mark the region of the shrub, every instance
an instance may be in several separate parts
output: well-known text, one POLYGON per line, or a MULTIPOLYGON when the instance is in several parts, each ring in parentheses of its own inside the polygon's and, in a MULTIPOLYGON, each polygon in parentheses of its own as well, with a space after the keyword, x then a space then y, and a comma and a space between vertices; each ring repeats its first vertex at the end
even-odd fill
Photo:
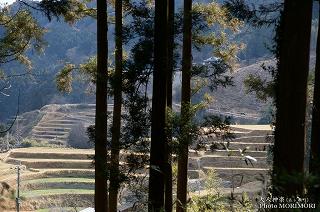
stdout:
POLYGON ((19 143, 20 139, 16 137, 11 134, 7 134, 6 136, 2 137, 0 137, 0 150, 7 150, 13 147, 19 146, 20 142, 19 143))
MULTIPOLYGON (((2 123, 0 123, 0 132, 2 132, 6 130, 6 125, 2 123)), ((7 133, 0 133, 0 137, 4 137, 6 134, 7 133)))
POLYGON ((189 211, 196 212, 206 212, 217 211, 221 212, 236 211, 241 211, 248 212, 255 211, 251 200, 246 193, 242 193, 241 197, 236 198, 232 191, 230 198, 227 194, 221 194, 220 187, 221 189, 221 181, 217 174, 214 170, 210 170, 205 177, 205 186, 206 192, 202 195, 193 195, 188 204, 189 211))
POLYGON ((34 147, 35 145, 34 146, 34 141, 30 140, 23 140, 21 144, 21 147, 27 148, 30 147, 34 147))
POLYGON ((42 141, 29 139, 27 138, 28 139, 23 139, 23 140, 20 145, 19 147, 27 148, 30 147, 56 147, 54 148, 58 147, 62 147, 61 146, 56 144, 52 144, 47 141, 42 141))
POLYGON ((89 139, 87 134, 86 131, 87 130, 83 123, 81 123, 72 127, 68 139, 68 146, 75 148, 84 149, 86 149, 93 148, 93 144, 89 142, 89 139))

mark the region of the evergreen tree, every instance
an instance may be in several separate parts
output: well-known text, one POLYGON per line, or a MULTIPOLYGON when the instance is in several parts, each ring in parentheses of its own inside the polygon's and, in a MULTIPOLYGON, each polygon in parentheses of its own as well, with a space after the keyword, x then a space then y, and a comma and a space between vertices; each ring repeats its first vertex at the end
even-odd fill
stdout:
POLYGON ((95 211, 100 212, 108 212, 108 195, 107 172, 107 100, 108 68, 108 53, 107 30, 108 29, 107 22, 107 4, 106 0, 97 0, 97 63, 96 94, 95 129, 95 195, 94 199, 95 203, 95 211))
POLYGON ((109 205, 110 212, 117 212, 118 196, 118 192, 120 184, 119 173, 119 168, 120 144, 121 118, 122 96, 122 66, 123 60, 122 44, 123 46, 122 37, 122 0, 115 0, 115 45, 116 43, 115 52, 115 62, 114 85, 113 87, 114 91, 114 103, 113 116, 112 129, 111 154, 110 177, 109 205))
MULTIPOLYGON (((85 3, 71 0, 55 1, 49 1, 33 2, 18 0, 16 3, 0 8, 0 25, 2 32, 0 42, 0 92, 5 96, 7 96, 6 92, 11 88, 12 81, 17 78, 32 75, 33 64, 29 57, 28 50, 34 50, 39 54, 43 52, 46 45, 46 43, 43 38, 46 32, 46 29, 40 26, 37 19, 34 17, 33 10, 43 12, 50 22, 55 16, 58 20, 60 16, 64 17, 66 21, 70 23, 77 19, 77 18, 85 16, 83 12, 85 8, 85 3), (24 65, 27 70, 21 73, 14 73, 5 64, 16 61, 24 65), (76 19, 76 15, 70 15, 73 14, 78 14, 76 19)), ((7 132, 14 126, 14 120, 7 129, 1 132, 7 132)), ((16 115, 18 115, 19 109, 18 109, 16 115)), ((18 95, 20 98, 20 90, 18 95)), ((20 102, 18 99, 18 107, 20 102)))
MULTIPOLYGON (((320 22, 318 19, 318 34, 317 38, 316 57, 315 73, 314 80, 313 106, 312 111, 312 119, 311 140, 311 145, 310 164, 309 169, 310 173, 316 176, 317 177, 317 181, 320 180, 320 22)), ((320 191, 320 187, 314 186, 311 190, 312 195, 316 198, 317 202, 319 202, 320 200, 320 196, 318 195, 320 191)), ((319 10, 319 14, 320 16, 320 12, 319 10)))
MULTIPOLYGON (((154 9, 146 2, 134 2, 127 5, 130 9, 126 15, 128 22, 124 25, 123 32, 124 44, 134 39, 134 45, 132 45, 123 65, 123 92, 124 98, 123 105, 126 111, 123 115, 123 128, 121 138, 121 149, 125 150, 123 157, 126 162, 126 167, 120 166, 121 171, 120 178, 120 183, 130 182, 126 186, 132 187, 133 182, 143 186, 142 181, 134 177, 134 171, 144 168, 149 158, 150 143, 145 138, 149 136, 149 116, 148 87, 151 77, 155 70, 153 53, 154 49, 154 9)), ((239 24, 235 19, 229 19, 225 10, 218 4, 197 4, 194 19, 194 48, 199 51, 203 48, 212 48, 217 56, 222 57, 221 61, 206 67, 197 67, 193 75, 203 79, 208 82, 216 85, 229 84, 230 78, 223 74, 231 70, 228 66, 222 65, 222 60, 230 61, 237 52, 238 47, 234 42, 223 39, 224 33, 212 35, 210 28, 216 24, 220 26, 222 31, 237 32, 239 24), (219 14, 219 20, 214 19, 219 14)), ((166 189, 172 179, 166 156, 167 154, 170 163, 170 147, 175 154, 177 152, 175 146, 167 146, 167 141, 171 142, 171 137, 170 133, 171 129, 174 137, 182 137, 180 127, 174 126, 167 120, 164 127, 166 135, 164 146, 165 150, 162 153, 164 158, 163 165, 163 178, 164 185, 163 190, 166 194, 162 193, 161 197, 165 199, 161 208, 165 208, 168 211, 172 210, 172 202, 172 186, 166 189)), ((177 62, 180 58, 177 53, 182 43, 180 39, 182 36, 182 15, 178 13, 175 18, 175 39, 168 34, 168 38, 171 38, 171 45, 176 47, 174 54, 169 40, 165 43, 168 43, 168 71, 176 69, 177 62)), ((68 64, 57 77, 57 82, 62 85, 66 84, 67 89, 71 84, 68 83, 72 77, 69 70, 76 69, 81 73, 85 72, 89 74, 89 80, 96 84, 95 69, 90 69, 92 60, 90 59, 88 64, 80 65, 78 69, 73 64, 68 64)), ((171 77, 166 76, 167 81, 165 94, 167 94, 165 107, 168 106, 167 119, 171 118, 170 106, 172 99, 170 92, 171 77)), ((146 203, 145 194, 140 188, 133 191, 139 200, 139 205, 146 203)), ((114 93, 116 80, 114 72, 110 71, 109 79, 111 87, 110 93, 114 93)), ((191 114, 193 114, 193 108, 191 114)))
POLYGON ((181 103, 181 127, 182 139, 180 140, 178 154, 178 166, 177 189, 177 212, 181 212, 186 211, 187 197, 187 185, 188 163, 188 147, 191 142, 191 139, 189 130, 191 119, 190 115, 191 97, 191 79, 192 57, 192 0, 184 0, 183 32, 183 43, 182 66, 182 80, 181 103))
POLYGON ((151 138, 150 161, 149 184, 149 202, 148 211, 160 211, 164 209, 164 198, 165 172, 166 163, 165 158, 166 150, 166 130, 165 132, 166 124, 166 84, 167 78, 168 56, 168 52, 167 33, 168 35, 167 24, 168 19, 167 16, 168 12, 167 7, 167 1, 159 0, 155 0, 154 36, 154 59, 153 82, 152 108, 151 125, 151 138))
POLYGON ((312 0, 302 1, 291 0, 284 2, 284 10, 278 34, 279 38, 279 61, 276 82, 276 104, 277 110, 276 117, 275 140, 273 151, 274 158, 273 165, 273 190, 274 194, 290 196, 298 194, 302 196, 304 187, 303 182, 303 177, 305 170, 304 164, 306 140, 306 121, 305 123, 306 109, 307 79, 308 79, 309 63, 310 35, 311 29, 312 7, 312 0))
MULTIPOLYGON (((174 55, 175 41, 174 28, 175 8, 175 4, 174 0, 168 0, 168 6, 167 4, 168 10, 168 61, 167 84, 167 117, 168 115, 168 110, 172 112, 172 87, 174 68, 175 64, 174 55)), ((172 178, 172 129, 170 123, 167 127, 166 153, 165 158, 167 166, 166 168, 165 194, 165 211, 172 211, 173 201, 173 194, 172 187, 173 185, 172 178)), ((168 117, 167 122, 168 124, 168 117)))

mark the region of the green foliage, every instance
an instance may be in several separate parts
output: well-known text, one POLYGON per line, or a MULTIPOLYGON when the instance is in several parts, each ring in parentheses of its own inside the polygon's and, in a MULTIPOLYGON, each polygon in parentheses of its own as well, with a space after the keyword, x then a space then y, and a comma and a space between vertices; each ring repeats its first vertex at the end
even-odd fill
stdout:
MULTIPOLYGON (((203 64, 199 64, 193 65, 192 71, 193 81, 194 84, 201 82, 202 82, 202 88, 204 87, 208 87, 211 91, 215 90, 219 87, 222 87, 233 86, 233 78, 227 73, 232 71, 232 68, 225 61, 221 59, 217 59, 216 61, 208 62, 203 64)), ((199 92, 200 90, 201 86, 198 90, 199 92)))
POLYGON ((215 171, 214 169, 210 169, 206 174, 205 185, 205 189, 209 191, 211 194, 218 193, 219 189, 220 186, 221 188, 221 183, 220 183, 218 175, 215 171))
POLYGON ((254 211, 254 208, 252 202, 246 193, 242 193, 241 199, 237 200, 238 199, 231 199, 224 195, 220 194, 220 190, 221 186, 220 181, 217 174, 214 170, 210 170, 206 175, 204 180, 205 182, 205 189, 202 194, 194 194, 191 199, 188 205, 188 210, 195 212, 202 212, 223 211, 228 212, 226 211, 243 212, 249 212, 254 211))
POLYGON ((56 77, 56 79, 57 89, 61 92, 66 92, 70 93, 72 90, 72 82, 73 78, 72 76, 72 72, 75 68, 75 65, 71 64, 66 64, 62 70, 60 71, 56 77))
MULTIPOLYGON (((6 92, 11 96, 16 96, 18 91, 17 87, 23 89, 25 94, 23 98, 30 99, 30 97, 39 99, 30 104, 30 101, 21 101, 21 112, 38 109, 39 107, 54 101, 52 98, 58 99, 56 90, 53 86, 52 73, 56 71, 60 66, 61 60, 73 55, 73 51, 66 51, 76 46, 80 42, 90 47, 77 51, 75 57, 79 55, 83 58, 83 54, 92 51, 93 47, 92 42, 94 42, 91 35, 91 30, 83 32, 77 32, 76 27, 78 27, 75 22, 87 16, 94 16, 95 10, 87 7, 90 0, 62 0, 35 1, 19 0, 11 5, 1 8, 0 13, 0 23, 2 30, 0 42, 0 59, 1 71, 0 69, 1 89, 7 82, 12 88, 6 92), (62 16, 67 23, 77 26, 73 28, 62 22, 58 22, 62 16), (45 54, 33 54, 36 52, 42 53, 47 43, 43 40, 49 41, 45 54), (10 61, 10 65, 4 64, 10 61), (54 16, 58 21, 53 20, 54 16)), ((1 119, 5 119, 12 115, 12 109, 17 100, 9 97, 5 99, 6 104, 2 106, 2 110, 1 119)), ((68 99, 79 102, 79 99, 84 100, 78 95, 69 95, 68 99)), ((89 20, 88 19, 81 20, 80 26, 84 26, 89 20)), ((79 90, 79 85, 77 85, 75 90, 79 90)), ((61 94, 59 100, 63 99, 61 94)))
POLYGON ((191 203, 188 207, 189 210, 195 212, 207 212, 218 211, 225 212, 229 211, 227 207, 225 205, 223 200, 225 200, 225 198, 220 196, 216 194, 207 194, 209 195, 201 196, 196 196, 192 198, 191 203))
POLYGON ((2 149, 6 149, 16 147, 20 144, 20 139, 22 139, 18 136, 10 133, 7 133, 6 135, 0 138, 0 144, 2 149))
POLYGON ((12 61, 17 60, 28 68, 31 69, 31 62, 24 52, 32 47, 39 52, 43 50, 43 47, 45 43, 43 40, 43 36, 45 32, 45 29, 39 26, 38 22, 36 21, 28 10, 19 10, 13 13, 11 12, 9 8, 5 7, 0 10, 0 24, 3 29, 4 30, 0 40, 0 63, 3 64, 12 61))
POLYGON ((236 212, 251 212, 255 211, 255 210, 251 201, 246 193, 242 193, 242 199, 234 202, 231 201, 225 196, 217 194, 209 194, 201 196, 194 196, 191 201, 191 202, 188 207, 189 210, 195 212, 210 212, 214 211, 229 212, 229 211, 236 212))
POLYGON ((231 134, 231 130, 229 126, 231 123, 230 117, 227 117, 223 118, 219 116, 213 115, 209 115, 205 117, 201 127, 210 128, 210 132, 206 132, 209 133, 213 133, 218 134, 218 133, 230 135, 231 134))
POLYGON ((148 110, 145 109, 148 108, 147 102, 148 103, 147 99, 143 96, 136 94, 130 94, 124 102, 124 106, 128 109, 127 113, 122 116, 126 126, 123 130, 123 138, 122 147, 127 148, 133 148, 138 151, 142 149, 148 150, 149 146, 149 142, 145 138, 148 136, 150 124, 150 114, 148 110))
MULTIPOLYGON (((0 123, 0 132, 5 131, 7 128, 5 124, 0 123)), ((4 137, 6 134, 4 133, 0 133, 0 138, 4 137)))
MULTIPOLYGON (((79 68, 79 72, 82 77, 80 78, 84 79, 83 78, 90 82, 95 84, 96 82, 97 62, 97 58, 95 57, 90 57, 85 63, 81 64, 80 64, 79 68)), ((110 76, 110 73, 109 74, 110 76)))
POLYGON ((173 185, 177 184, 176 183, 177 178, 178 174, 178 166, 177 162, 173 162, 175 163, 172 163, 172 171, 173 185))
POLYGON ((259 100, 266 101, 270 98, 273 98, 274 96, 274 82, 269 80, 263 79, 259 76, 254 76, 256 75, 249 74, 245 80, 244 79, 244 84, 246 88, 246 92, 249 93, 253 92, 259 100))
POLYGON ((8 151, 12 145, 13 144, 15 143, 15 140, 13 136, 8 134, 9 135, 0 137, 0 151, 8 151))
POLYGON ((48 1, 42 1, 38 4, 43 8, 46 9, 45 12, 48 18, 53 15, 57 17, 62 15, 64 18, 65 22, 70 23, 74 23, 79 20, 83 19, 83 18, 88 16, 95 17, 96 15, 96 10, 87 6, 87 2, 88 3, 92 2, 92 0, 71 0, 59 1, 62 2, 67 2, 66 5, 62 5, 56 4, 60 2, 58 1, 55 2, 51 0, 46 0, 48 1))
POLYGON ((304 185, 308 185, 312 184, 309 182, 314 182, 314 176, 306 177, 304 173, 297 172, 293 172, 289 173, 285 170, 280 170, 275 167, 273 169, 273 177, 272 188, 274 193, 280 194, 287 197, 292 197, 291 194, 287 194, 283 191, 286 191, 284 190, 288 184, 292 186, 296 186, 301 185, 301 183, 302 181, 304 185))
POLYGON ((220 144, 220 145, 210 137, 214 135, 222 140, 226 140, 229 142, 235 136, 231 132, 230 126, 231 122, 231 118, 229 117, 223 117, 215 115, 205 115, 201 124, 201 129, 196 144, 196 149, 202 149, 206 148, 206 145, 209 145, 211 150, 217 149, 222 145, 224 149, 228 150, 229 143, 225 147, 224 143, 220 144))
POLYGON ((68 141, 67 145, 73 148, 86 149, 88 149, 93 148, 93 144, 90 142, 89 141, 88 135, 86 133, 86 129, 84 125, 85 124, 79 124, 77 125, 72 127, 68 137, 68 141))
POLYGON ((229 12, 226 8, 221 6, 220 4, 213 1, 212 3, 197 3, 193 4, 193 15, 194 19, 200 19, 204 20, 203 26, 205 26, 202 30, 198 30, 193 33, 193 37, 196 47, 209 46, 213 48, 213 55, 221 59, 226 63, 232 66, 236 64, 237 57, 236 56, 239 50, 243 49, 244 46, 232 40, 232 35, 238 33, 243 23, 238 19, 230 16, 229 12), (203 30, 206 28, 211 30, 203 30))
POLYGON ((18 0, 19 3, 27 8, 39 11, 45 15, 50 22, 54 16, 58 21, 61 16, 64 17, 65 22, 72 23, 83 18, 87 16, 96 16, 96 10, 91 8, 87 8, 87 4, 93 1, 91 0, 43 0, 39 2, 32 2, 24 0, 18 0))
POLYGON ((191 146, 197 150, 205 149, 208 144, 212 146, 216 142, 212 140, 210 136, 214 135, 223 140, 230 140, 235 137, 231 131, 230 126, 231 122, 230 117, 224 117, 213 115, 205 115, 201 121, 195 119, 195 115, 200 112, 203 107, 203 102, 198 104, 190 106, 188 112, 188 117, 181 117, 180 113, 176 113, 170 110, 167 110, 167 128, 172 130, 172 135, 174 139, 171 141, 171 145, 173 152, 178 153, 179 151, 179 146, 182 144, 191 146), (187 141, 189 143, 183 143, 187 141), (186 136, 188 138, 186 141, 186 136))
POLYGON ((239 200, 239 202, 238 207, 240 208, 235 211, 239 210, 237 211, 242 211, 246 212, 255 211, 254 207, 252 203, 252 199, 251 201, 247 193, 243 192, 242 195, 241 200, 239 200))
POLYGON ((275 109, 272 105, 270 105, 266 108, 267 109, 263 111, 262 116, 258 123, 259 124, 269 124, 274 122, 274 117, 275 119, 274 115, 275 109))
POLYGON ((55 144, 51 144, 48 142, 43 141, 39 141, 31 139, 24 139, 21 143, 21 147, 48 147, 62 147, 60 146, 55 144))
MULTIPOLYGON (((61 70, 60 70, 56 76, 55 80, 57 88, 60 92, 67 93, 71 93, 73 87, 74 81, 84 83, 87 87, 87 91, 90 91, 91 86, 95 86, 96 82, 97 72, 97 60, 96 56, 93 56, 88 59, 83 63, 79 64, 78 66, 74 64, 68 63, 67 62, 61 70)), ((110 61, 109 65, 110 65, 108 69, 108 75, 109 81, 113 81, 114 72, 114 68, 110 61)), ((112 88, 111 87, 108 94, 111 95, 110 93, 112 92, 112 88)))
POLYGON ((189 107, 186 110, 185 116, 182 117, 180 113, 176 113, 172 111, 168 110, 167 113, 168 113, 167 118, 167 128, 171 130, 173 139, 171 145, 173 149, 173 152, 175 152, 179 153, 179 150, 181 145, 190 145, 195 141, 198 136, 199 132, 199 127, 194 118, 196 112, 194 109, 196 108, 192 105, 185 105, 184 108, 189 107))
POLYGON ((315 79, 315 72, 313 71, 312 70, 309 74, 308 78, 307 97, 308 102, 310 105, 313 100, 314 87, 315 79))
POLYGON ((279 19, 279 13, 281 9, 283 6, 283 2, 279 1, 265 1, 263 4, 259 2, 258 4, 253 4, 253 2, 250 2, 242 0, 229 0, 224 3, 224 5, 230 12, 233 16, 245 21, 251 25, 255 27, 269 26, 276 23, 279 19))

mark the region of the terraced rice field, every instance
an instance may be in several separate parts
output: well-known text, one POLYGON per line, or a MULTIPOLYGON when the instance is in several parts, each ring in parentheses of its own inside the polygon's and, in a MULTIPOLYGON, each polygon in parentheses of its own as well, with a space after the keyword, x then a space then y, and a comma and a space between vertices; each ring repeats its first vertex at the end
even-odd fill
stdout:
MULTIPOLYGON (((37 212, 61 212, 61 208, 52 208, 48 209, 41 209, 35 211, 37 212)), ((64 207, 63 210, 65 212, 74 212, 76 208, 77 211, 84 209, 85 208, 73 207, 64 207)))
MULTIPOLYGON (((49 142, 47 143, 51 144, 60 145, 65 146, 69 135, 72 128, 80 123, 86 126, 94 124, 95 116, 95 104, 67 104, 61 105, 56 104, 52 105, 47 105, 40 110, 45 114, 37 124, 33 128, 28 137, 33 140, 49 142)), ((112 105, 108 105, 108 111, 112 110, 112 105)))
MULTIPOLYGON (((86 150, 62 148, 31 147, 33 148, 25 148, 15 149, 6 155, 2 155, 2 159, 7 163, 2 163, 7 169, 20 162, 28 168, 22 172, 21 179, 21 194, 23 197, 22 206, 28 207, 32 206, 35 209, 41 209, 61 207, 92 207, 93 203, 94 179, 94 168, 92 164, 93 150, 86 150)), ((210 170, 214 170, 227 186, 224 188, 222 193, 230 192, 230 183, 236 184, 239 192, 246 191, 257 192, 262 186, 256 179, 262 176, 268 178, 267 174, 271 164, 268 163, 267 151, 271 141, 270 139, 266 139, 266 135, 272 132, 265 126, 252 126, 251 130, 249 125, 241 129, 241 126, 233 126, 233 129, 236 133, 236 138, 230 142, 228 149, 223 149, 223 145, 217 149, 198 152, 190 149, 189 158, 189 172, 190 184, 195 180, 200 180, 204 173, 210 170), (246 155, 254 157, 257 161, 248 164, 243 160, 246 155), (244 155, 239 152, 238 148, 249 148, 244 155)), ((15 172, 13 171, 2 179, 15 186, 15 172)))
POLYGON ((29 191, 25 191, 21 193, 22 197, 28 198, 44 196, 53 195, 65 195, 65 194, 69 195, 76 194, 80 195, 83 194, 87 194, 92 195, 94 192, 94 190, 90 189, 55 189, 49 188, 51 189, 40 189, 29 191))
MULTIPOLYGON (((21 162, 28 169, 22 170, 21 177, 21 191, 20 193, 23 200, 21 208, 27 208, 40 209, 60 207, 88 207, 93 205, 94 179, 94 172, 91 158, 93 155, 93 150, 82 150, 62 148, 23 148, 13 150, 3 158, 6 162, 7 165, 12 163, 11 167, 21 162)), ((3 179, 12 185, 16 186, 16 175, 14 171, 11 175, 7 175, 7 178, 3 179)))
MULTIPOLYGON (((200 170, 206 172, 212 169, 216 171, 220 178, 227 181, 232 181, 232 176, 239 175, 243 176, 242 183, 246 183, 254 181, 262 177, 268 178, 268 172, 271 167, 268 156, 268 150, 272 142, 271 130, 270 126, 264 125, 261 126, 257 125, 235 125, 231 127, 234 131, 236 136, 229 144, 228 149, 224 149, 228 142, 222 141, 216 141, 217 145, 217 148, 213 150, 209 150, 209 145, 206 151, 197 152, 192 150, 189 154, 189 172, 193 172, 193 177, 197 177, 200 175, 195 173, 200 170), (252 161, 252 165, 250 162, 246 163, 244 159, 247 155, 253 157, 258 161, 252 161), (246 148, 247 149, 243 155, 238 149, 242 150, 246 148)), ((240 180, 235 180, 237 184, 240 180)))

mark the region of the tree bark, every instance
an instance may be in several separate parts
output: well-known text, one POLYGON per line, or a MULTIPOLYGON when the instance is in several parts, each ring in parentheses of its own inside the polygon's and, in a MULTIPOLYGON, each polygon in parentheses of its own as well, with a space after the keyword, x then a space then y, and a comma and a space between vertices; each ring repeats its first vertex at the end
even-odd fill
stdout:
POLYGON ((191 48, 192 40, 192 17, 191 13, 192 9, 192 0, 184 0, 184 13, 183 36, 183 45, 182 68, 182 86, 181 109, 182 125, 181 127, 183 138, 180 142, 179 146, 178 165, 178 171, 177 194, 177 212, 182 212, 186 211, 187 197, 187 184, 188 162, 188 146, 190 142, 190 138, 188 126, 190 121, 190 115, 191 93, 191 87, 190 83, 191 79, 192 53, 192 46, 191 48))
POLYGON ((106 0, 97 0, 97 71, 96 94, 96 104, 95 127, 95 198, 94 196, 95 204, 95 212, 108 212, 108 196, 107 173, 107 87, 108 75, 107 70, 108 52, 107 29, 108 31, 107 20, 107 4, 106 0))
POLYGON ((165 163, 166 133, 165 129, 166 125, 166 102, 167 60, 168 53, 167 44, 167 1, 159 0, 155 0, 155 20, 154 43, 154 61, 153 84, 152 110, 151 125, 151 141, 149 187, 149 201, 148 210, 151 212, 164 210, 164 195, 165 173, 165 163))
MULTIPOLYGON (((168 56, 168 62, 167 85, 167 109, 168 107, 171 111, 172 109, 172 86, 174 66, 174 10, 175 4, 174 0, 168 0, 168 56)), ((167 168, 166 172, 165 193, 165 211, 170 212, 172 211, 173 204, 173 200, 172 185, 173 187, 172 178, 172 150, 171 146, 172 138, 172 132, 171 125, 170 125, 167 130, 168 136, 167 134, 167 138, 166 145, 167 143, 166 152, 166 158, 167 168)))
MULTIPOLYGON (((315 175, 320 178, 320 21, 318 21, 318 29, 316 53, 315 77, 314 88, 313 103, 312 120, 311 143, 311 149, 310 168, 309 170, 311 174, 315 175)), ((320 191, 320 187, 316 187, 312 192, 316 196, 318 201, 320 200, 320 196, 319 195, 320 191)), ((319 16, 320 14, 320 6, 319 8, 319 16)))
POLYGON ((302 195, 304 190, 303 179, 299 179, 294 182, 290 180, 290 176, 296 178, 303 177, 305 170, 304 164, 306 144, 306 119, 305 121, 306 111, 307 81, 309 69, 309 58, 311 26, 312 10, 312 0, 298 1, 300 0, 286 0, 284 4, 283 18, 281 24, 281 28, 279 48, 279 64, 277 78, 276 103, 277 108, 274 151, 273 176, 273 190, 275 194, 280 194, 285 196, 302 195), (289 177, 287 180, 278 180, 285 176, 289 177))
POLYGON ((123 46, 122 37, 122 0, 115 0, 115 43, 116 47, 115 54, 115 69, 114 100, 113 120, 112 131, 111 152, 110 181, 109 204, 109 208, 110 212, 117 212, 118 195, 118 191, 120 186, 119 175, 119 162, 121 126, 121 118, 122 96, 122 69, 123 59, 122 44, 123 46))

